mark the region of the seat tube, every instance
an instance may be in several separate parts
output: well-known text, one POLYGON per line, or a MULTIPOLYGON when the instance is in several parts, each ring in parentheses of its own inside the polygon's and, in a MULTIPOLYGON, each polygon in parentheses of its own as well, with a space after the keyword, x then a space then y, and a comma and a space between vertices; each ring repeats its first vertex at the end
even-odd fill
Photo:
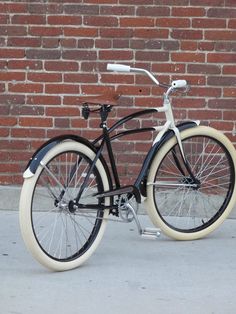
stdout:
POLYGON ((104 121, 102 124, 103 131, 104 137, 104 139, 106 143, 108 154, 112 171, 114 180, 115 182, 116 188, 119 188, 120 186, 120 182, 117 170, 114 156, 112 148, 111 141, 109 136, 109 132, 108 131, 106 122, 104 121))

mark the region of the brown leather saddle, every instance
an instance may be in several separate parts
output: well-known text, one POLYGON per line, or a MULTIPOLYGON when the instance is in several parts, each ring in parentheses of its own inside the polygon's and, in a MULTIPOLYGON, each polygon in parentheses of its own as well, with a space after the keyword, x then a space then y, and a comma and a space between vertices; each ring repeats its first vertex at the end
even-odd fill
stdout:
POLYGON ((113 106, 118 104, 118 101, 121 95, 121 94, 113 92, 114 93, 109 93, 101 95, 93 96, 89 96, 81 97, 80 99, 80 103, 83 105, 109 105, 113 106))

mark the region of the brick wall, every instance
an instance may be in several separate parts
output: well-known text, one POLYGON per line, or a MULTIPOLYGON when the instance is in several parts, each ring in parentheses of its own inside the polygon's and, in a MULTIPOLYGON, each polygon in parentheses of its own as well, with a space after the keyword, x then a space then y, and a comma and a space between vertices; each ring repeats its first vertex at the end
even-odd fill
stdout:
MULTIPOLYGON (((149 80, 139 76, 107 73, 105 65, 109 62, 121 62, 145 68, 155 73, 162 82, 168 83, 172 79, 186 78, 193 88, 185 98, 176 97, 174 101, 174 110, 177 120, 192 119, 201 119, 204 124, 208 124, 221 130, 235 143, 236 115, 236 0, 67 0, 50 0, 28 1, 0 1, 0 180, 0 184, 22 183, 21 174, 31 154, 45 139, 61 133, 76 133, 92 139, 95 135, 93 128, 99 127, 96 117, 87 123, 80 117, 79 97, 83 94, 97 94, 116 89, 125 95, 120 105, 112 114, 112 121, 125 114, 161 103, 161 89, 151 86, 149 80)), ((148 147, 144 142, 151 139, 151 134, 137 136, 134 141, 115 143, 120 173, 132 178, 143 158, 142 152, 148 147), (128 168, 127 162, 133 162, 128 168)), ((127 128, 147 125, 158 117, 146 117, 142 120, 133 121, 127 128)))

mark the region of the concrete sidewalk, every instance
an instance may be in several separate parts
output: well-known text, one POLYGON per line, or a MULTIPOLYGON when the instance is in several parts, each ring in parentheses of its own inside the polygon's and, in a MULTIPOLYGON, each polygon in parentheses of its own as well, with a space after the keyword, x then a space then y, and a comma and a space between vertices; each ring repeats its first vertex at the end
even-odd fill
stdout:
MULTIPOLYGON (((178 242, 167 239, 163 234, 158 240, 149 240, 140 238, 133 223, 129 224, 109 223, 101 244, 93 256, 81 267, 68 272, 58 273, 50 272, 37 263, 26 250, 21 238, 18 222, 18 211, 1 211, 0 212, 0 276, 1 280, 0 297, 0 314, 45 314, 49 313, 66 314, 90 314, 95 313, 128 314, 132 313, 139 314, 143 313, 190 314, 232 314, 236 312, 236 220, 229 219, 209 237, 195 242, 178 242)), ((151 226, 147 216, 141 216, 142 223, 146 226, 151 226)))

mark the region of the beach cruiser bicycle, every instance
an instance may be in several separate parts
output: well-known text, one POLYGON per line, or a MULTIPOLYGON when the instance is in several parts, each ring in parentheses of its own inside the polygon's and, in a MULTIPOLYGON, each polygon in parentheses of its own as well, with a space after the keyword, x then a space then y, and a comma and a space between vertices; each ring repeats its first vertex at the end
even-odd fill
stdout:
POLYGON ((114 93, 109 95, 93 97, 84 97, 81 101, 83 118, 88 119, 92 113, 100 116, 102 134, 92 142, 82 137, 74 135, 63 135, 50 139, 34 153, 24 173, 24 180, 20 200, 20 225, 24 241, 35 258, 42 264, 50 269, 60 271, 72 269, 86 261, 96 249, 104 233, 107 221, 114 220, 125 222, 135 221, 140 235, 150 238, 156 238, 160 230, 171 238, 181 240, 192 240, 204 237, 220 225, 232 210, 236 200, 235 174, 236 170, 236 153, 234 147, 227 137, 218 131, 206 126, 200 126, 199 121, 189 121, 175 125, 170 99, 170 95, 177 91, 189 89, 185 80, 174 80, 170 85, 162 84, 147 70, 118 64, 108 64, 107 69, 111 71, 145 74, 158 86, 165 89, 163 97, 163 106, 136 112, 125 117, 108 127, 107 120, 112 107, 116 105, 120 95, 114 93), (144 161, 139 174, 132 185, 121 185, 111 143, 121 137, 135 133, 158 131, 157 135, 144 161), (142 116, 163 112, 167 120, 163 125, 117 132, 117 128, 131 120, 142 116), (145 206, 148 214, 155 227, 151 228, 143 228, 138 217, 138 206, 142 202, 145 206), (105 146, 107 157, 103 157, 105 146))

